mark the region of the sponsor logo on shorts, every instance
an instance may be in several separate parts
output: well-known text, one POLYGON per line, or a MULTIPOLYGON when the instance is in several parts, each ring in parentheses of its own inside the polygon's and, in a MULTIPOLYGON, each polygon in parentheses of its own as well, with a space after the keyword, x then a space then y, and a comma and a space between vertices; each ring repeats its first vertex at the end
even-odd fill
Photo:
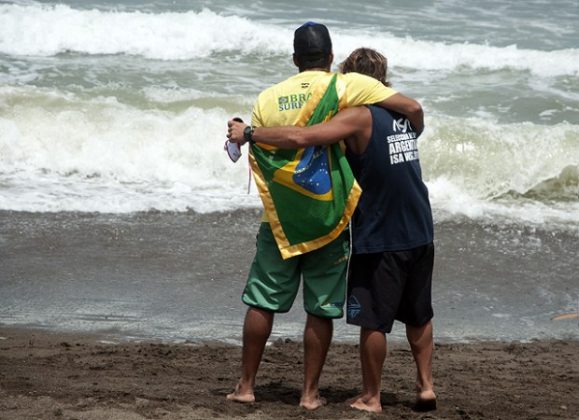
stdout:
POLYGON ((320 306, 323 308, 333 307, 340 308, 343 306, 344 302, 342 301, 338 302, 329 302, 322 305, 320 306))
POLYGON ((347 254, 339 258, 335 261, 333 265, 335 266, 348 261, 348 256, 347 254))
POLYGON ((355 296, 351 296, 348 301, 347 310, 347 312, 348 318, 352 319, 357 317, 360 313, 362 308, 362 306, 359 302, 355 296))

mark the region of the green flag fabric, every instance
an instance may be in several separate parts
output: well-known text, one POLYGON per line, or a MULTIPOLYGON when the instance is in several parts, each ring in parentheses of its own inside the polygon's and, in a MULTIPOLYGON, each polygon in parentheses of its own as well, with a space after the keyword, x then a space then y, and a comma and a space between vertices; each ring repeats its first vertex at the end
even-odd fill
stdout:
MULTIPOLYGON (((312 146, 302 149, 285 150, 258 144, 251 145, 250 162, 264 207, 282 257, 286 259, 320 248, 335 239, 348 224, 358 202, 361 192, 349 166, 340 145, 336 143, 328 146, 312 146)), ((333 117, 339 110, 340 101, 336 87, 336 74, 333 74, 326 88, 313 94, 304 107, 305 111, 297 125, 311 125, 321 123, 333 117)))

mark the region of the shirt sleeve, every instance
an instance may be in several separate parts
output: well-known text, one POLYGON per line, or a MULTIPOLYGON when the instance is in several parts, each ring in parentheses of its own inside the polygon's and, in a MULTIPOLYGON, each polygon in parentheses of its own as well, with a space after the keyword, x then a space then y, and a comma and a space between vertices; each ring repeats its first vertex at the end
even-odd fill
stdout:
POLYGON ((378 80, 368 76, 352 72, 343 75, 346 82, 346 97, 347 107, 353 107, 362 105, 375 104, 383 101, 397 93, 396 91, 391 88, 385 86, 378 80))
POLYGON ((264 116, 262 110, 262 104, 267 103, 267 97, 266 99, 267 91, 263 91, 258 97, 255 103, 252 111, 251 124, 254 127, 261 127, 265 126, 264 120, 264 116))

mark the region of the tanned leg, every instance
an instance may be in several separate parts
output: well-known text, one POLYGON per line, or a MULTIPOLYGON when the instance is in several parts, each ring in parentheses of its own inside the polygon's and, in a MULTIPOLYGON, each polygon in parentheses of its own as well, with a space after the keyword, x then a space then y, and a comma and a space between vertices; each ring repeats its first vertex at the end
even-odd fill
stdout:
POLYGON ((436 396, 433 389, 432 362, 433 352, 433 331, 432 322, 430 321, 421 327, 406 326, 407 337, 410 345, 417 369, 417 409, 427 410, 436 408, 436 396))
POLYGON ((362 328, 360 334, 360 356, 362 372, 362 378, 363 386, 361 395, 349 401, 350 407, 360 410, 377 413, 382 411, 380 391, 381 393, 381 381, 382 371, 386 355, 386 339, 385 334, 379 331, 362 328))
POLYGON ((308 314, 304 334, 304 385, 300 402, 300 406, 310 410, 315 410, 326 403, 324 399, 319 396, 319 380, 331 341, 333 332, 333 323, 332 319, 322 318, 308 314))
POLYGON ((254 390, 256 376, 267 340, 269 337, 273 326, 274 313, 256 308, 250 307, 246 314, 243 331, 243 340, 241 377, 236 387, 234 392, 227 395, 227 399, 244 403, 251 403, 255 401, 254 390))

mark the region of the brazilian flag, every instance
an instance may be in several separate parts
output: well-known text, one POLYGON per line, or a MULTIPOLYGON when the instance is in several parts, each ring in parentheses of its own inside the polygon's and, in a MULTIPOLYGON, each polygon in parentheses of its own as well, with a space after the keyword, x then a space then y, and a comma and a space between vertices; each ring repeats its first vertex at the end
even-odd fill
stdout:
MULTIPOLYGON (((348 224, 360 197, 361 191, 346 160, 343 149, 338 143, 327 146, 311 146, 304 149, 280 149, 262 144, 251 145, 250 161, 262 202, 282 257, 285 259, 317 249, 336 239, 348 224)), ((336 86, 336 74, 333 75, 327 84, 318 84, 313 93, 301 112, 296 125, 307 126, 327 121, 340 110, 340 100, 336 86)))

